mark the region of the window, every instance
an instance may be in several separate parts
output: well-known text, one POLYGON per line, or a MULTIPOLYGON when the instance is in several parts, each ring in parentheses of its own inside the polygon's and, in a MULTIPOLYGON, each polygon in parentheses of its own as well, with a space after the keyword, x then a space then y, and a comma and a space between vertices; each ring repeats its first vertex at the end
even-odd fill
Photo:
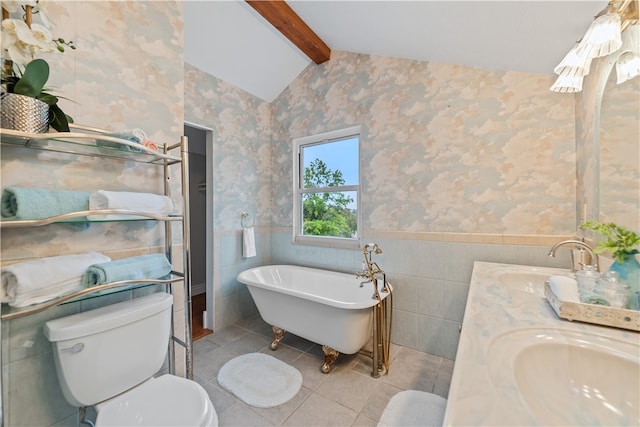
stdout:
POLYGON ((360 230, 359 151, 360 132, 361 128, 357 126, 341 130, 300 138, 294 140, 294 241, 300 243, 350 247, 358 247, 360 230))

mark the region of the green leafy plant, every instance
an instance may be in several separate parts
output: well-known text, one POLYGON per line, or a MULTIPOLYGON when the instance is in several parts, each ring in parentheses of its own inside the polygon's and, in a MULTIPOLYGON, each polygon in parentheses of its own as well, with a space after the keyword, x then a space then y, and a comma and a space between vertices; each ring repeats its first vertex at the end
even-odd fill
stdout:
POLYGON ((65 52, 65 46, 75 50, 74 42, 53 37, 47 27, 51 23, 45 14, 46 3, 41 0, 15 0, 2 2, 2 8, 3 16, 1 29, 2 33, 2 52, 3 62, 1 83, 5 91, 37 99, 49 105, 49 125, 59 131, 69 131, 68 123, 74 121, 57 106, 59 98, 51 94, 45 85, 49 77, 49 64, 42 59, 32 59, 36 53, 65 52), (32 22, 32 18, 38 16, 44 25, 32 22), (12 19, 11 15, 20 16, 12 19), (24 70, 19 69, 24 66, 24 70))
POLYGON ((66 115, 57 104, 59 98, 47 92, 45 85, 49 77, 49 66, 47 62, 41 59, 35 59, 28 63, 20 77, 16 76, 11 76, 3 77, 2 83, 6 85, 8 92, 30 97, 37 99, 49 105, 49 114, 50 126, 61 132, 69 132, 69 123, 74 121, 71 117, 66 115))
POLYGON ((580 225, 581 228, 591 230, 605 237, 607 240, 600 241, 594 250, 595 253, 601 253, 607 251, 611 253, 618 263, 623 263, 628 257, 640 253, 636 247, 640 245, 640 236, 625 227, 619 226, 614 223, 600 223, 593 221, 588 221, 580 225))
MULTIPOLYGON (((303 195, 303 234, 308 235, 341 237, 352 238, 357 231, 357 218, 356 211, 348 207, 354 200, 343 192, 325 192, 323 193, 312 193, 303 195)), ((331 170, 321 159, 314 159, 304 171, 304 187, 309 188, 342 186, 346 183, 341 170, 331 170)))

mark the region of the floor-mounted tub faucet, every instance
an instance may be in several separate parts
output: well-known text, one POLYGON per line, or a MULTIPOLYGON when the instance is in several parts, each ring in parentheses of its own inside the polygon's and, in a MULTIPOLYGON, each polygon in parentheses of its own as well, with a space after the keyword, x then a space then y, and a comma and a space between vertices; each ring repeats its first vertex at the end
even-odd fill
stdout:
POLYGON ((372 348, 373 368, 371 376, 378 379, 383 368, 388 374, 390 361, 389 355, 390 351, 391 336, 393 312, 392 293, 392 287, 387 281, 385 272, 372 258, 374 254, 381 254, 382 250, 377 243, 366 243, 362 250, 364 259, 362 265, 362 271, 356 273, 356 277, 368 280, 361 282, 360 287, 367 283, 372 283, 374 288, 374 293, 372 298, 378 301, 373 308, 372 348), (378 280, 382 280, 382 290, 378 286, 378 280), (381 296, 380 292, 386 293, 385 297, 381 296))
POLYGON ((599 271, 598 258, 591 247, 588 244, 581 240, 569 239, 557 243, 552 246, 548 254, 551 257, 555 257, 555 253, 559 247, 569 245, 575 245, 571 252, 572 256, 573 272, 581 270, 583 265, 588 265, 588 261, 584 259, 584 252, 586 251, 590 256, 589 263, 591 263, 597 271, 599 271), (578 253, 576 257, 576 249, 578 253))

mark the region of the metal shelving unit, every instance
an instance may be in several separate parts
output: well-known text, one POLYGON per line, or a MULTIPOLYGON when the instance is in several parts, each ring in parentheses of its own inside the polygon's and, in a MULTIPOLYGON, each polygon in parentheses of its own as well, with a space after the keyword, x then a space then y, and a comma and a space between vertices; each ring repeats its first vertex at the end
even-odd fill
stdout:
MULTIPOLYGON (((38 227, 53 224, 146 221, 151 220, 164 222, 165 254, 171 261, 173 244, 171 223, 177 221, 182 223, 183 271, 172 271, 167 279, 143 279, 114 282, 88 288, 47 301, 43 303, 21 308, 14 308, 2 305, 1 320, 9 320, 37 313, 59 305, 112 292, 153 285, 164 284, 173 295, 173 285, 182 282, 184 292, 184 308, 185 340, 176 337, 172 321, 172 341, 185 348, 186 378, 193 379, 193 362, 191 312, 191 289, 189 219, 188 138, 182 135, 179 143, 172 145, 163 144, 158 152, 134 142, 110 136, 108 132, 100 129, 73 124, 71 133, 48 133, 34 134, 5 129, 0 129, 0 137, 2 146, 14 146, 37 150, 51 151, 66 154, 124 160, 155 165, 163 167, 165 196, 170 194, 170 166, 179 165, 181 169, 181 186, 183 206, 183 215, 164 216, 122 209, 111 209, 74 212, 47 218, 32 220, 0 220, 0 229, 38 227), (112 220, 87 220, 88 214, 121 214, 136 215, 140 219, 112 220)), ((175 373, 175 359, 172 344, 169 353, 171 373, 175 373)))

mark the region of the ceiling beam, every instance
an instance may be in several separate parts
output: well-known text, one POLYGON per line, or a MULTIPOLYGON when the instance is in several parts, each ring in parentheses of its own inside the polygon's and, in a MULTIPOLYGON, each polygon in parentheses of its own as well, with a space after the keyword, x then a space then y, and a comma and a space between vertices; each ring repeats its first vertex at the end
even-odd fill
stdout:
POLYGON ((284 0, 244 0, 295 45, 305 54, 317 64, 320 64, 330 59, 331 50, 295 12, 284 0))

